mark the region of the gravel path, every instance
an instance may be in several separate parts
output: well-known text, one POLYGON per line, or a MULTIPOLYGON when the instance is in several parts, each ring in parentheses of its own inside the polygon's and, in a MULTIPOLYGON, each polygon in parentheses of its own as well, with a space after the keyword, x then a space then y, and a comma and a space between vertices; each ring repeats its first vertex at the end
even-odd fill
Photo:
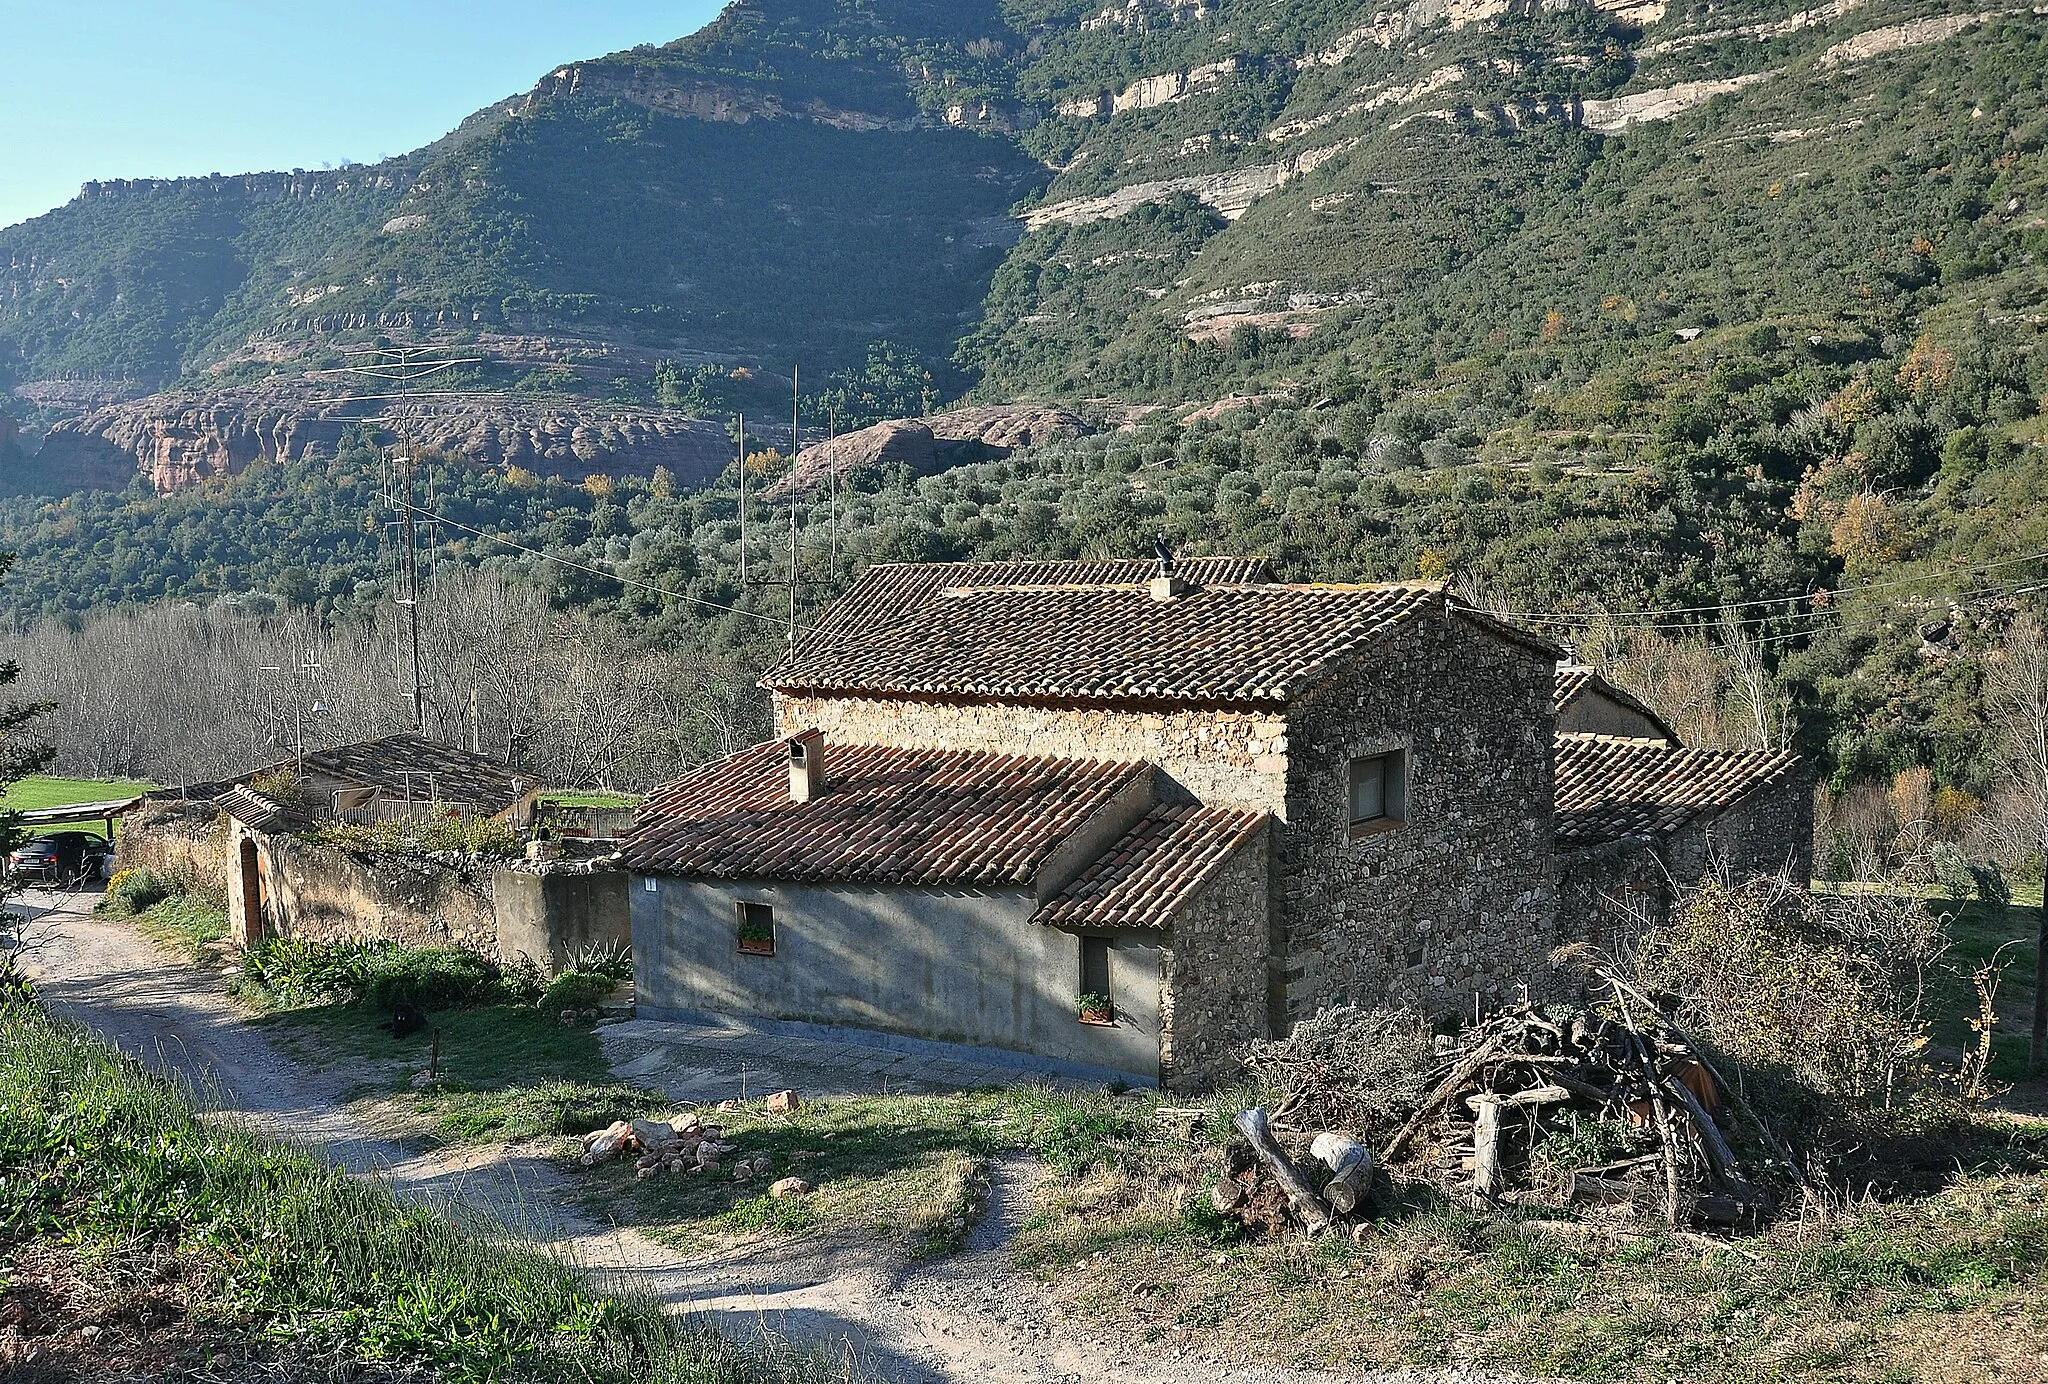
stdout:
POLYGON ((1006 1245, 1027 1215, 1039 1168, 1028 1156, 1007 1157, 995 1168, 990 1208, 962 1254, 937 1264, 909 1267, 893 1252, 867 1244, 804 1242, 685 1257, 631 1229, 605 1227, 569 1208, 568 1178, 533 1146, 481 1146, 422 1155, 360 1124, 341 1105, 350 1077, 295 1062, 247 1022, 218 977, 163 954, 130 928, 99 922, 88 912, 93 896, 32 890, 13 905, 27 920, 28 968, 52 1011, 93 1028, 125 1051, 192 1084, 207 1106, 252 1118, 261 1128, 359 1173, 381 1175, 404 1195, 429 1197, 538 1237, 578 1264, 676 1308, 701 1313, 737 1334, 761 1332, 853 1357, 871 1373, 907 1384, 1099 1384, 1504 1384, 1500 1377, 1466 1372, 1321 1374, 1228 1364, 1195 1348, 1085 1335, 1051 1314, 1039 1296, 1007 1266, 1006 1245))

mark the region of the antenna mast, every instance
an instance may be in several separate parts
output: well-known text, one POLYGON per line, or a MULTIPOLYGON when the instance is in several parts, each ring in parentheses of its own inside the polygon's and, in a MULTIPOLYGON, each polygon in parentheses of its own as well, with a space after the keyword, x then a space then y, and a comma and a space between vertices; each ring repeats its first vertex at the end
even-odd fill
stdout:
POLYGON ((406 611, 411 660, 411 702, 414 733, 423 733, 423 677, 419 623, 420 591, 418 565, 418 534, 413 483, 416 461, 415 452, 405 420, 401 417, 398 422, 401 455, 394 458, 394 483, 399 487, 400 535, 403 591, 401 602, 406 611))
POLYGON ((747 581, 747 439, 744 416, 742 411, 738 416, 739 446, 739 491, 738 508, 740 535, 739 544, 738 573, 740 585, 744 588, 747 581))
POLYGON ((792 431, 790 461, 790 560, 791 564, 788 615, 788 642, 793 650, 796 637, 800 569, 798 515, 800 496, 797 460, 800 444, 800 400, 799 367, 792 366, 792 431))

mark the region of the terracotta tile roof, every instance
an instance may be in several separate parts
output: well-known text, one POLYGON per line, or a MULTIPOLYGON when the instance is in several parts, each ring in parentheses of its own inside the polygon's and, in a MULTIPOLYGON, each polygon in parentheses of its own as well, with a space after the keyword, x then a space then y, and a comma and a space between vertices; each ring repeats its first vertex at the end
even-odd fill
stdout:
POLYGON ((1560 849, 1597 845, 1631 836, 1670 834, 1701 818, 1719 815, 1751 792, 1783 781, 1795 771, 1801 759, 1795 754, 1729 753, 1680 748, 1649 741, 1585 735, 1560 735, 1556 743, 1556 837, 1560 849))
POLYGON ((285 808, 275 801, 245 786, 236 786, 214 800, 217 807, 250 829, 258 831, 266 830, 285 815, 285 808))
POLYGON ((1185 805, 1156 807, 1088 869, 1039 910, 1033 921, 1050 926, 1072 929, 1165 928, 1199 888, 1218 869, 1266 825, 1266 813, 1185 805))
MULTIPOLYGON (((1283 702, 1308 687, 1345 658, 1410 620, 1450 608, 1442 588, 1432 585, 1290 585, 1265 582, 1256 561, 1213 559, 1179 563, 1179 573, 1197 585, 1179 600, 1153 601, 1146 588, 1150 563, 927 564, 871 568, 794 654, 764 678, 764 686, 787 692, 990 697, 1068 701, 1132 700, 1217 703, 1283 702)), ((1472 616, 1491 631, 1496 622, 1472 616)), ((1553 658, 1551 645, 1533 643, 1553 658)))
POLYGON ((659 789, 643 804, 624 850, 625 864, 636 872, 701 878, 928 885, 1027 886, 1060 842, 1126 788, 1150 773, 1148 765, 835 744, 826 747, 826 792, 805 804, 790 801, 787 747, 778 741, 734 754, 659 789))
POLYGON ((1582 696, 1593 694, 1606 698, 1648 719, 1675 745, 1679 743, 1678 735, 1665 720, 1646 704, 1604 678, 1592 668, 1567 663, 1558 665, 1554 708, 1561 715, 1582 696))
POLYGON ((308 754, 303 758, 306 771, 366 787, 378 787, 395 796, 405 796, 409 773, 413 797, 432 796, 449 803, 471 803, 489 816, 507 810, 541 784, 534 775, 517 773, 494 760, 406 733, 308 754))

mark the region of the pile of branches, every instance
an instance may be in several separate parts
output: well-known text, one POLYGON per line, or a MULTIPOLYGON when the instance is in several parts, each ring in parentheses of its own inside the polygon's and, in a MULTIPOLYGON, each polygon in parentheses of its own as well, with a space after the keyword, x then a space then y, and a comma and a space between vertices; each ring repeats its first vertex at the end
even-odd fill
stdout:
POLYGON ((1606 1012, 1563 1006, 1521 1006, 1494 1014, 1450 1044, 1421 1101, 1384 1148, 1386 1163, 1480 1203, 1505 1202, 1656 1209, 1672 1227, 1757 1225, 1779 1204, 1786 1179, 1800 1176, 1793 1155, 1768 1123, 1689 1038, 1644 997, 1627 995, 1617 986, 1617 1002, 1606 1012), (1764 1151, 1748 1158, 1737 1151, 1736 1138, 1764 1151))
POLYGON ((1666 1011, 1627 981, 1597 967, 1614 998, 1601 1006, 1523 1004, 1493 1013, 1455 1037, 1426 1038, 1416 1023, 1383 1011, 1331 1010, 1284 1043, 1260 1045, 1246 1060, 1279 1094, 1272 1114, 1262 1107, 1243 1113, 1211 1197, 1214 1210, 1261 1234, 1297 1228, 1315 1234, 1367 1213, 1376 1167, 1394 1182, 1428 1185, 1469 1204, 1577 1205, 1660 1215, 1672 1226, 1758 1226, 1805 1180, 1786 1142, 1666 1011))

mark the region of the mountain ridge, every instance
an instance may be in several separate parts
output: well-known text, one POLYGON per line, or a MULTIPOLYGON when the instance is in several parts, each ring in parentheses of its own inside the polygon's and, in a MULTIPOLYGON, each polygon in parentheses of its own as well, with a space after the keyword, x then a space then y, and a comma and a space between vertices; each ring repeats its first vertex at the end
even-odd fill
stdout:
MULTIPOLYGON (((1971 256, 2031 275, 2038 256, 2039 92, 2012 88, 2006 169, 1991 169, 1995 138, 1932 109, 1870 115, 1905 98, 1887 63, 1920 63, 1934 91, 2003 81, 2041 47, 2041 9, 1844 0, 1821 5, 1441 0, 1386 7, 1311 0, 851 4, 851 0, 741 0, 694 36, 553 68, 526 93, 489 106, 435 145, 374 168, 150 185, 105 184, 51 217, 91 225, 113 207, 176 202, 157 239, 248 270, 213 296, 159 275, 149 333, 123 318, 122 265, 65 316, 52 249, 25 254, 0 231, 0 367, 19 397, 61 399, 75 375, 227 391, 258 381, 284 393, 334 345, 376 338, 460 343, 538 332, 581 342, 625 373, 564 384, 563 408, 659 407, 649 373, 664 359, 756 372, 804 359, 814 380, 887 340, 921 357, 945 393, 980 399, 1196 401, 1287 386, 1329 392, 1376 373, 1403 389, 1397 356, 1426 333, 1435 370, 1496 372, 1501 349, 1580 378, 1669 354, 1683 325, 1766 321, 1858 351, 1969 281, 1971 256), (1957 191, 1962 165, 1913 162, 1931 139, 1963 152, 1981 194, 1957 191), (234 227, 204 225, 193 196, 245 201, 234 227), (1768 247, 1787 235, 1813 251, 1796 271, 1768 247), (1836 150, 1835 168, 1805 168, 1804 148, 1836 150)), ((1475 424, 1484 433, 1538 408, 1522 380, 1518 405, 1475 424)), ((62 405, 35 405, 31 424, 59 423, 62 405)), ((46 216, 27 241, 62 239, 46 216)))

